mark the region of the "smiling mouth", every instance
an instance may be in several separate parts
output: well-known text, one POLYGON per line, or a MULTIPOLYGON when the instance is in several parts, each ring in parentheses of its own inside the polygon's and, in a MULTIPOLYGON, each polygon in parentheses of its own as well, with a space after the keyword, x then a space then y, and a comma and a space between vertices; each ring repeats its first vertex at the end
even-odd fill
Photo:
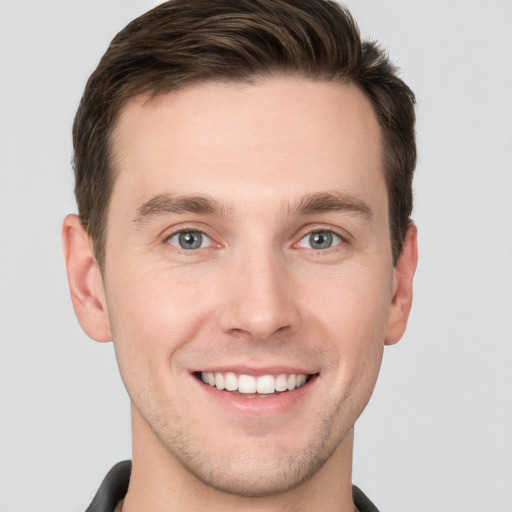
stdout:
POLYGON ((203 372, 194 372, 195 376, 204 383, 219 390, 227 391, 232 393, 255 397, 263 397, 288 392, 301 387, 307 384, 311 378, 318 374, 290 374, 268 375, 255 376, 243 374, 236 374, 232 372, 203 372))

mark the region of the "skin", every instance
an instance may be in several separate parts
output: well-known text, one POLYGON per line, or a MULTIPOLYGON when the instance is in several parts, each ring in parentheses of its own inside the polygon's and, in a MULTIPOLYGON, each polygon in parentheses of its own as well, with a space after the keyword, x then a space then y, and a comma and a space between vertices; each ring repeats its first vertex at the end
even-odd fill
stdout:
POLYGON ((120 371, 132 403, 133 472, 123 508, 124 512, 209 510, 352 511, 351 468, 354 423, 370 398, 378 373, 384 345, 397 342, 404 332, 412 300, 412 282, 417 260, 416 228, 411 224, 398 265, 393 267, 388 219, 388 198, 382 171, 380 130, 369 100, 354 86, 285 77, 268 79, 252 85, 210 83, 192 86, 153 100, 138 97, 124 106, 116 129, 114 151, 118 173, 108 212, 105 271, 102 277, 92 251, 92 243, 75 215, 67 216, 63 229, 64 249, 74 309, 85 332, 99 342, 113 339, 120 371), (282 399, 249 398, 249 412, 220 401, 191 372, 216 368, 241 368, 259 374, 271 367, 299 368, 315 376, 289 403, 275 410, 266 406, 282 399), (207 197, 215 202, 215 211, 189 211, 168 202, 178 196, 207 197), (177 233, 194 230, 205 233, 201 249, 180 249, 177 233), (334 233, 332 246, 321 250, 311 245, 310 232, 334 233), (312 194, 317 194, 317 208, 297 208, 312 194))

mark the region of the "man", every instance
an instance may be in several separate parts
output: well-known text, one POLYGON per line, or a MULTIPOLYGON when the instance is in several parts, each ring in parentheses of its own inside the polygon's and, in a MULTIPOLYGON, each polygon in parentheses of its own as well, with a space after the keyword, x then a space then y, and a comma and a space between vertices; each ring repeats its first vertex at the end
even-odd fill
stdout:
POLYGON ((414 97, 377 45, 362 42, 349 12, 325 0, 171 0, 135 20, 116 36, 87 84, 74 124, 76 194, 79 214, 66 217, 63 228, 64 249, 72 299, 79 322, 90 337, 101 342, 113 340, 120 371, 132 403, 133 460, 116 465, 106 478, 88 510, 126 512, 212 510, 332 511, 377 510, 367 497, 351 483, 353 429, 374 388, 385 344, 396 343, 404 333, 412 299, 412 282, 417 260, 416 229, 410 220, 412 208, 412 176, 415 164, 414 97))

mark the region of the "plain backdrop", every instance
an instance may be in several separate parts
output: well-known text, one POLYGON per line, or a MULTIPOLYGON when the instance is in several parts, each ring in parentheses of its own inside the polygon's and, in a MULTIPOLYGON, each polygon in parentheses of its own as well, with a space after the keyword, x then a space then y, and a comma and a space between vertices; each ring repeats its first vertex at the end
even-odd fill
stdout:
MULTIPOLYGON (((420 234, 420 261, 415 284, 415 300, 407 334, 397 346, 387 348, 375 394, 356 427, 354 480, 384 512, 512 512, 512 8, 511 0, 354 0, 348 2, 365 36, 381 40, 417 95, 419 159, 415 187, 415 218, 420 234)), ((0 0, 0 512, 65 512, 85 510, 105 473, 115 462, 130 457, 129 403, 117 371, 112 345, 94 343, 83 334, 72 312, 61 253, 60 224, 66 213, 75 211, 71 165, 71 124, 85 83, 114 34, 136 15, 159 3, 153 0, 0 0)))

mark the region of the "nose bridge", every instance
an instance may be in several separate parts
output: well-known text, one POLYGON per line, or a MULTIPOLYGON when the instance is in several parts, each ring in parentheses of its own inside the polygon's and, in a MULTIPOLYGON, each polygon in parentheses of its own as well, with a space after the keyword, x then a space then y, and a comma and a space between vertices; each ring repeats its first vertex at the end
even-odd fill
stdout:
POLYGON ((270 338, 274 333, 294 330, 298 321, 298 311, 293 301, 293 285, 290 273, 286 267, 286 263, 279 253, 270 246, 251 248, 236 255, 230 267, 229 276, 226 281, 227 287, 225 291, 227 299, 221 314, 221 321, 223 330, 261 340, 270 338))

